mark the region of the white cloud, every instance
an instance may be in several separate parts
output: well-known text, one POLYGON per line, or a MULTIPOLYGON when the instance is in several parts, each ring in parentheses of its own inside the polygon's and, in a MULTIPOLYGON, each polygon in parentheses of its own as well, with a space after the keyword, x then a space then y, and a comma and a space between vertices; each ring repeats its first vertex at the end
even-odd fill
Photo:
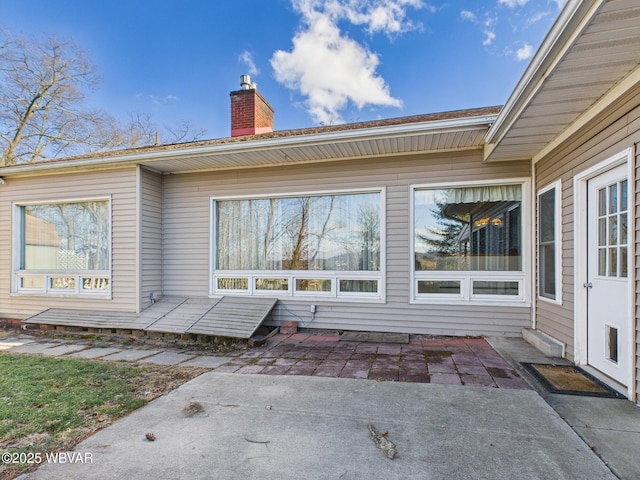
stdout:
POLYGON ((460 13, 460 17, 464 20, 474 22, 477 20, 476 16, 473 12, 465 10, 464 10, 460 13))
POLYGON ((484 27, 483 34, 484 32, 484 38, 482 45, 486 47, 491 46, 496 38, 496 32, 493 27, 496 22, 496 20, 489 11, 484 13, 485 17, 483 22, 471 11, 464 10, 460 13, 460 17, 465 21, 468 21, 476 25, 480 25, 484 27))
POLYGON ((526 43, 523 46, 516 51, 516 59, 519 61, 528 60, 533 54, 533 48, 530 44, 526 43))
POLYGON ((482 44, 484 46, 490 46, 494 41, 496 37, 496 33, 494 31, 490 30, 486 30, 484 31, 485 35, 485 39, 482 44))
POLYGON ((141 93, 136 94, 136 98, 145 102, 149 102, 154 105, 164 105, 176 102, 180 99, 178 96, 170 94, 164 96, 160 96, 151 94, 141 93))
MULTIPOLYGON (((367 0, 363 1, 353 0, 348 0, 344 3, 337 0, 333 0, 329 2, 332 6, 337 5, 332 10, 337 18, 342 17, 347 19, 355 25, 364 25, 370 34, 377 33, 384 33, 388 35, 392 35, 401 33, 421 27, 419 24, 414 24, 411 20, 407 19, 407 8, 411 7, 418 9, 424 6, 421 0, 367 0)), ((429 8, 433 12, 433 6, 429 8)))
POLYGON ((529 0, 498 0, 498 4, 506 5, 506 6, 510 8, 514 8, 517 6, 523 6, 527 4, 529 0))
POLYGON ((460 17, 463 21, 471 23, 477 30, 482 47, 488 52, 513 58, 519 61, 527 60, 533 56, 535 49, 532 45, 539 40, 535 39, 558 14, 550 4, 560 7, 565 4, 567 0, 496 0, 483 8, 461 11, 460 17))
POLYGON ((526 20, 527 25, 532 25, 542 20, 547 17, 551 14, 549 11, 540 11, 542 12, 537 12, 535 13, 529 18, 526 20))
POLYGON ((296 90, 305 97, 307 110, 315 121, 322 124, 335 124, 343 122, 340 112, 351 103, 360 109, 368 105, 402 107, 402 102, 391 95, 389 86, 377 72, 380 60, 377 54, 343 33, 338 26, 339 21, 347 21, 354 25, 362 26, 369 34, 380 33, 392 36, 420 27, 407 18, 407 9, 424 7, 422 0, 292 0, 293 5, 302 16, 303 26, 293 39, 293 45, 290 51, 277 50, 270 61, 275 73, 276 80, 292 90, 296 90))
POLYGON ((256 75, 260 73, 254 62, 252 54, 246 50, 240 54, 238 58, 238 62, 245 65, 248 69, 247 73, 251 75, 256 75))

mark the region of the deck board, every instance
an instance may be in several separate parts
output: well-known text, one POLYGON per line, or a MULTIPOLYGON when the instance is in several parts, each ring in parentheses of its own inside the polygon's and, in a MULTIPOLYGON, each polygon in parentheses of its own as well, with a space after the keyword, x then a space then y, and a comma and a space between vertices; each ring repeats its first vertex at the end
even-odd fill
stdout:
POLYGON ((140 313, 61 309, 48 309, 28 318, 23 323, 86 328, 143 330, 151 332, 172 333, 178 334, 189 333, 212 336, 222 336, 249 339, 269 315, 278 299, 262 297, 223 297, 216 299, 201 297, 163 297, 156 303, 140 313))

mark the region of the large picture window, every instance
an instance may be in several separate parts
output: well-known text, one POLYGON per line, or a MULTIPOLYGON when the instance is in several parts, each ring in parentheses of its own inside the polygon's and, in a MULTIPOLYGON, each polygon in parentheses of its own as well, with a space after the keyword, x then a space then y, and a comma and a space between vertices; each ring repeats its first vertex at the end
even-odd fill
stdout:
POLYGON ((17 221, 16 241, 18 254, 16 273, 16 290, 23 293, 104 294, 110 292, 110 212, 108 199, 77 202, 16 205, 17 221))
POLYGON ((506 300, 522 300, 524 296, 523 247, 522 240, 523 184, 505 184, 499 185, 458 186, 447 188, 417 188, 413 190, 414 299, 431 299, 488 300, 500 297, 506 300))
POLYGON ((213 201, 214 221, 214 256, 213 293, 228 293, 339 296, 381 296, 381 192, 370 192, 263 198, 219 199, 213 201))
POLYGON ((561 270, 560 263, 560 250, 559 243, 561 226, 560 221, 561 217, 560 208, 560 184, 558 182, 538 192, 538 227, 537 231, 538 247, 538 295, 543 298, 560 301, 559 295, 561 282, 560 275, 561 270))

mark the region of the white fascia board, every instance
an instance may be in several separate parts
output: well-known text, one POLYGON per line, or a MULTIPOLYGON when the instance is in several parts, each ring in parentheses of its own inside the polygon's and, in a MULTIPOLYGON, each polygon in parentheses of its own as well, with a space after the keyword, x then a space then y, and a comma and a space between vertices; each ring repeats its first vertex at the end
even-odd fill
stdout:
POLYGON ((485 138, 487 144, 495 144, 499 142, 528 105, 531 99, 537 92, 546 78, 553 72, 568 50, 574 43, 599 9, 606 0, 568 0, 566 4, 543 41, 506 103, 495 122, 489 130, 485 138))
POLYGON ((69 168, 80 168, 93 166, 110 167, 133 165, 144 162, 147 166, 155 160, 205 155, 248 152, 278 148, 313 146, 343 141, 418 135, 489 127, 497 119, 497 114, 422 122, 388 126, 367 128, 281 137, 180 148, 178 147, 165 150, 154 150, 137 153, 129 153, 118 155, 97 156, 84 159, 80 158, 6 167, 0 168, 0 176, 55 170, 69 168))

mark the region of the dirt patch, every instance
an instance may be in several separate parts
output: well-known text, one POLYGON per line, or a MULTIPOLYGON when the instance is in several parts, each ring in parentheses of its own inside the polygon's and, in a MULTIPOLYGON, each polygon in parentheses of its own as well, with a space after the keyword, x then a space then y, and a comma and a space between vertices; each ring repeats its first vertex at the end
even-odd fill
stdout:
POLYGON ((185 416, 190 417, 191 417, 197 414, 204 412, 204 408, 199 402, 191 401, 182 410, 185 416))
POLYGON ((211 370, 206 368, 177 366, 154 366, 152 367, 145 367, 141 373, 130 381, 133 385, 138 396, 149 401, 159 397, 173 390, 192 379, 211 370))
POLYGON ((433 357, 443 357, 452 356, 453 352, 446 350, 423 350, 422 352, 424 356, 431 359, 433 357))

